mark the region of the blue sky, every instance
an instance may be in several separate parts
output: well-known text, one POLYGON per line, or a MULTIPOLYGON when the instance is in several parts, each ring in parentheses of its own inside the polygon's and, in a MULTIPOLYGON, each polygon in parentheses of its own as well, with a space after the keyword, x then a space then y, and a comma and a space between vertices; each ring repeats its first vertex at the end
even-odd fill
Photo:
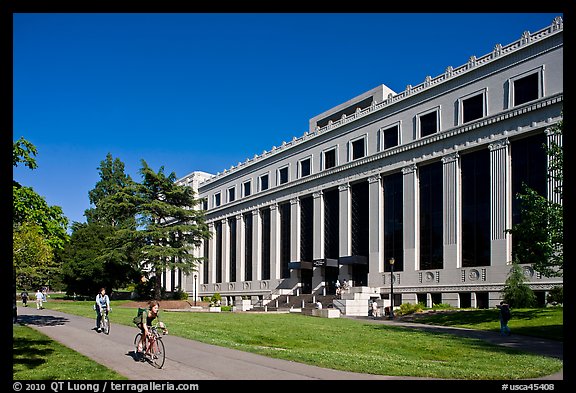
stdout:
POLYGON ((51 204, 60 206, 70 221, 85 222, 84 210, 90 207, 88 193, 99 179, 98 166, 108 153, 124 162, 128 174, 138 181, 142 158, 156 171, 163 166, 166 173, 174 172, 178 178, 197 170, 215 174, 306 132, 310 118, 382 84, 399 93, 409 85, 419 85, 428 75, 434 77, 443 73, 448 66, 457 67, 467 62, 471 55, 479 57, 490 52, 497 43, 506 45, 518 39, 524 31, 534 32, 549 25, 557 13, 388 14, 384 13, 217 13, 137 13, 133 14, 95 13, 16 13, 13 18, 13 141, 22 136, 38 147, 38 169, 14 168, 13 177, 22 184, 31 187, 51 204))

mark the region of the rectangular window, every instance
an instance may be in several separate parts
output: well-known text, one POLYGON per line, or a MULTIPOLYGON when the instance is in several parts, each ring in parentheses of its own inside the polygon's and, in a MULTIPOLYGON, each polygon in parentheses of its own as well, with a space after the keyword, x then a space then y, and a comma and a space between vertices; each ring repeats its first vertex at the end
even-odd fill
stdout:
POLYGON ((323 153, 323 165, 324 165, 323 169, 328 169, 336 166, 336 149, 334 148, 335 149, 328 150, 323 153))
POLYGON ((218 193, 214 195, 214 207, 217 207, 221 205, 221 195, 222 194, 218 193))
POLYGON ((288 182, 288 167, 285 167, 278 170, 278 185, 283 184, 288 182))
POLYGON ((310 175, 311 173, 311 162, 310 158, 309 158, 302 160, 300 163, 300 177, 304 177, 310 175))
POLYGON ((461 100, 462 123, 467 123, 474 120, 479 119, 485 116, 484 94, 481 93, 461 100))
POLYGON ((250 196, 251 194, 251 181, 245 181, 247 182, 243 183, 243 187, 244 197, 250 196))
POLYGON ((351 142, 351 147, 352 153, 351 157, 353 161, 354 160, 361 158, 365 156, 365 138, 361 138, 351 142))
POLYGON ((228 202, 233 202, 235 199, 235 187, 228 189, 228 202))
POLYGON ((420 133, 420 137, 425 137, 433 134, 438 131, 438 111, 436 110, 419 116, 420 133))
POLYGON ((260 176, 259 180, 260 184, 260 191, 264 191, 268 189, 269 187, 269 177, 267 173, 266 175, 264 175, 260 176))
POLYGON ((520 105, 527 102, 538 99, 540 96, 540 91, 539 87, 540 83, 539 73, 532 73, 532 74, 513 80, 513 100, 514 106, 520 105))
POLYGON ((399 125, 395 125, 395 126, 387 128, 382 131, 383 145, 383 149, 385 150, 399 145, 399 125))
POLYGON ((202 209, 204 210, 208 210, 208 202, 207 198, 203 198, 202 201, 202 209))

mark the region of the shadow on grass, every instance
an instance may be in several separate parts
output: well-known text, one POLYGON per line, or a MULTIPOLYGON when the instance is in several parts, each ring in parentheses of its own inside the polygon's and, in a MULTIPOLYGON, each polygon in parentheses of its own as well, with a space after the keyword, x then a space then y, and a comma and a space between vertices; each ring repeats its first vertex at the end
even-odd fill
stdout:
POLYGON ((13 367, 19 366, 23 369, 34 369, 46 363, 49 355, 55 351, 50 346, 52 345, 52 341, 48 339, 15 338, 13 341, 13 367))

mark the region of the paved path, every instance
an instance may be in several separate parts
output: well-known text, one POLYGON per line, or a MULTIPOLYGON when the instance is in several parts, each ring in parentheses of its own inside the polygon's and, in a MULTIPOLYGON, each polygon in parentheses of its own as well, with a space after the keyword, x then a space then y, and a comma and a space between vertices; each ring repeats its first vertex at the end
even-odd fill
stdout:
MULTIPOLYGON (((112 324, 110 335, 98 334, 93 330, 94 322, 93 318, 87 318, 63 313, 48 309, 38 310, 33 307, 22 307, 18 306, 18 322, 36 329, 56 341, 105 365, 132 380, 147 380, 151 378, 158 380, 407 380, 426 380, 430 378, 384 376, 340 371, 271 358, 251 353, 216 346, 169 335, 164 337, 167 355, 166 363, 160 371, 148 364, 135 361, 133 341, 138 329, 124 325, 112 324)), ((517 336, 505 337, 463 329, 436 327, 412 323, 414 328, 438 329, 469 335, 481 334, 480 339, 490 335, 489 341, 520 349, 563 358, 562 344, 517 336), (507 341, 498 343, 498 339, 507 341)), ((395 321, 359 318, 376 323, 401 324, 395 321)), ((563 371, 543 379, 563 380, 563 371)))

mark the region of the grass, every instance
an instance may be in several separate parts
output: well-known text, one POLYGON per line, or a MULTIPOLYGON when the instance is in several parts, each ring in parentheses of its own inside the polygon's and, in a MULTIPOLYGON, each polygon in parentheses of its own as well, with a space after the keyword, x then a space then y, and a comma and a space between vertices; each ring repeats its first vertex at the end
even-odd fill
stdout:
MULTIPOLYGON (((161 319, 167 323, 171 334, 203 342, 259 354, 338 370, 396 376, 428 377, 448 379, 489 380, 538 378, 558 372, 563 366, 562 360, 522 352, 512 349, 490 344, 482 340, 414 330, 395 326, 381 325, 343 318, 336 319, 316 318, 296 314, 216 313, 173 312, 161 311, 161 319)), ((427 316, 426 322, 454 326, 461 326, 498 331, 499 325, 494 309, 469 311, 427 316)), ((563 309, 533 309, 529 310, 515 310, 514 323, 509 323, 515 334, 522 330, 536 334, 553 329, 539 327, 562 324, 563 309)), ((48 301, 45 307, 68 313, 94 318, 91 301, 64 302, 48 301)), ((131 326, 136 309, 120 307, 123 301, 113 301, 112 305, 111 322, 131 326)))
MULTIPOLYGON (((548 308, 512 309, 512 318, 508 324, 514 334, 544 338, 559 341, 564 341, 563 330, 563 307, 548 308)), ((461 327, 480 330, 499 331, 498 313, 498 309, 466 309, 464 310, 452 310, 447 312, 437 313, 427 313, 416 321, 422 323, 443 326, 461 327)))
POLYGON ((15 324, 13 328, 13 380, 98 380, 103 379, 116 380, 127 379, 114 371, 67 347, 56 342, 39 332, 26 326, 15 324))

